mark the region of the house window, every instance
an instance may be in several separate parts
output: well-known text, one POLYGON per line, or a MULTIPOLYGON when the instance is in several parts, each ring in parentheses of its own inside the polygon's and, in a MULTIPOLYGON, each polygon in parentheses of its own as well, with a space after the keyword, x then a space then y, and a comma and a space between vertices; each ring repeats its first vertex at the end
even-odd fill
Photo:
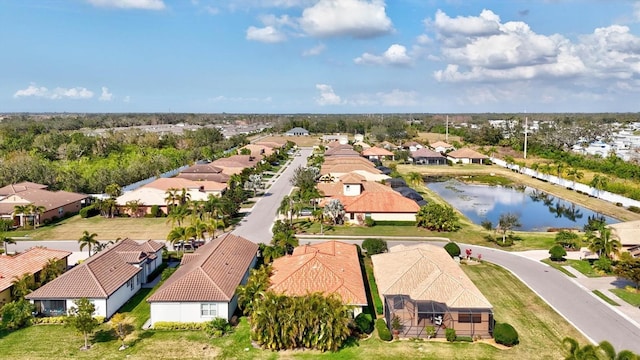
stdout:
POLYGON ((128 286, 133 290, 134 288, 134 278, 132 278, 128 280, 127 285, 128 286))
POLYGON ((201 316, 204 317, 216 317, 217 315, 217 304, 215 303, 205 303, 201 304, 201 316))
POLYGON ((458 322, 461 323, 481 323, 481 314, 460 314, 459 312, 458 317, 458 322))
POLYGON ((58 210, 59 215, 62 215, 64 212, 64 208, 62 207, 61 206, 58 210))

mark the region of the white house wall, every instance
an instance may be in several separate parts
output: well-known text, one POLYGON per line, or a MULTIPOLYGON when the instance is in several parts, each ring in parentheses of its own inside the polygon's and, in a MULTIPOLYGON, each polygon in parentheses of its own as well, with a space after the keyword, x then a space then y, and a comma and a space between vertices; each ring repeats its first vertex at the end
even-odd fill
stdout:
MULTIPOLYGON (((107 317, 106 310, 107 312, 107 300, 105 299, 99 299, 89 298, 88 300, 93 303, 95 307, 94 316, 100 316, 107 317)), ((78 299, 66 299, 66 308, 68 312, 72 307, 76 307, 76 304, 73 302, 77 300, 78 299)), ((30 301, 33 303, 34 301, 35 300, 30 301)))
MULTIPOLYGON (((185 302, 177 303, 153 302, 151 305, 151 322, 152 326, 159 321, 180 322, 206 322, 210 321, 215 317, 205 316, 201 315, 201 302, 185 302)), ((217 302, 217 317, 224 318, 230 321, 229 312, 229 304, 225 302, 217 302)))
POLYGON ((371 218, 376 221, 416 221, 415 213, 372 213, 371 218))

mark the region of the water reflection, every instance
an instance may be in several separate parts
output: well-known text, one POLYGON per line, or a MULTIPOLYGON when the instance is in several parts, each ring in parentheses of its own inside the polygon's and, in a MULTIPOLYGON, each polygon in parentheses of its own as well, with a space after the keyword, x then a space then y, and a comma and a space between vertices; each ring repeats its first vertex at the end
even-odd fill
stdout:
MULTIPOLYGON (((475 223, 479 224, 483 221, 491 221, 495 226, 501 214, 508 213, 513 213, 519 216, 522 226, 519 230, 532 231, 543 231, 549 228, 575 228, 582 229, 588 216, 599 216, 599 214, 575 204, 555 197, 544 192, 528 187, 521 187, 517 189, 497 186, 465 184, 456 180, 450 180, 443 182, 426 183, 427 187, 434 191, 475 223)), ((607 223, 619 222, 612 218, 606 217, 607 223)))

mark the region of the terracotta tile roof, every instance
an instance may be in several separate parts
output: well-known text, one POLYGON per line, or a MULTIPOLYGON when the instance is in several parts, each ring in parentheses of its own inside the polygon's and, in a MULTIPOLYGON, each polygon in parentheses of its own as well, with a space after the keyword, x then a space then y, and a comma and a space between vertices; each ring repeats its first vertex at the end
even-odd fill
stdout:
POLYGON ((259 141, 254 143, 254 144, 267 146, 273 149, 277 149, 282 148, 285 144, 286 146, 286 142, 285 140, 281 140, 273 139, 274 140, 264 141, 259 141))
POLYGON ((270 147, 264 145, 254 144, 248 144, 237 150, 239 155, 242 148, 243 149, 248 149, 251 151, 251 155, 254 156, 264 155, 267 156, 273 154, 274 150, 270 147))
POLYGON ((356 173, 352 172, 349 173, 344 175, 339 178, 339 182, 343 184, 360 184, 366 181, 365 177, 356 173))
POLYGON ((322 182, 317 184, 317 187, 320 192, 326 197, 332 197, 340 195, 344 194, 343 193, 343 184, 342 184, 338 182, 330 182, 326 183, 322 182))
POLYGON ((71 255, 72 252, 47 248, 43 247, 35 247, 27 250, 14 256, 0 255, 0 292, 1 292, 12 286, 13 279, 27 273, 33 274, 41 270, 47 263, 49 259, 63 259, 71 255))
POLYGON ((346 212, 351 213, 416 213, 420 208, 416 202, 394 191, 365 191, 361 194, 353 197, 349 196, 336 196, 344 206, 346 212))
POLYGON ((208 181, 196 181, 184 178, 172 177, 174 178, 159 178, 143 186, 147 188, 154 188, 165 191, 172 189, 179 189, 196 190, 202 189, 205 191, 222 191, 227 188, 227 183, 223 183, 208 181))
POLYGON ((155 252, 161 249, 164 245, 151 240, 141 243, 128 239, 124 239, 96 254, 54 280, 29 294, 26 299, 68 299, 85 297, 90 298, 107 298, 142 270, 131 263, 139 264, 147 258, 155 258, 155 252), (147 256, 139 257, 142 252, 147 256))
POLYGON ((365 156, 393 156, 394 154, 390 151, 383 148, 377 147, 370 147, 372 148, 365 149, 362 151, 362 155, 365 156))
POLYGON ((443 248, 426 244, 410 246, 399 245, 391 248, 388 253, 375 255, 372 256, 374 274, 381 298, 385 295, 408 295, 414 300, 434 301, 444 303, 451 308, 493 308, 490 303, 443 248))
POLYGON ((417 151, 411 152, 411 157, 414 158, 437 158, 444 159, 445 157, 440 153, 430 149, 426 148, 422 148, 418 150, 417 151))
POLYGON ((181 170, 181 174, 192 173, 204 174, 217 173, 221 173, 222 169, 209 163, 205 163, 207 164, 195 164, 186 169, 182 171, 181 170))
POLYGON ((325 151, 324 157, 360 157, 360 153, 350 148, 336 148, 325 151))
POLYGON ((369 172, 375 174, 381 174, 382 172, 374 167, 365 164, 359 163, 344 163, 346 164, 326 165, 322 165, 320 172, 321 175, 332 173, 333 174, 345 174, 357 170, 361 170, 369 172))
POLYGON ((341 143, 337 140, 332 140, 334 141, 331 141, 326 144, 325 145, 326 148, 333 148, 342 145, 348 145, 346 144, 339 144, 341 143))
POLYGON ((242 169, 254 167, 256 165, 262 160, 263 156, 243 155, 233 155, 226 158, 221 158, 216 160, 211 163, 217 167, 222 168, 223 173, 231 175, 240 173, 242 169))
POLYGON ((258 245, 244 238, 231 234, 226 234, 198 248, 196 252, 184 259, 180 267, 153 295, 148 298, 147 302, 187 302, 210 301, 231 301, 237 288, 256 256, 258 249, 258 245))
POLYGON ((14 194, 20 192, 30 189, 47 189, 46 185, 30 182, 20 182, 22 183, 11 184, 0 188, 0 196, 5 196, 10 194, 14 194))
POLYGON ((469 148, 461 148, 463 149, 456 150, 448 153, 447 156, 450 157, 460 159, 460 158, 481 159, 488 159, 488 156, 482 154, 476 151, 469 148))
MULTIPOLYGON (((30 188, 8 196, 0 201, 0 203, 19 204, 31 203, 37 206, 43 206, 47 211, 59 208, 69 204, 78 202, 88 198, 88 195, 63 191, 55 191, 55 192, 37 188, 30 188)), ((14 212, 12 208, 10 212, 14 212)))
POLYGON ((363 157, 360 156, 356 157, 326 157, 323 163, 323 166, 331 166, 343 164, 361 164, 375 169, 375 164, 369 160, 363 157))
POLYGON ((230 175, 222 173, 186 173, 182 172, 175 177, 179 178, 183 178, 196 181, 211 181, 221 183, 226 183, 230 180, 230 175))
POLYGON ((437 141, 432 143, 431 143, 428 145, 432 148, 440 147, 447 148, 451 148, 454 146, 442 141, 437 141))
POLYGON ((424 146, 418 142, 414 141, 408 141, 401 145, 406 148, 413 146, 424 146))
POLYGON ((367 306, 367 299, 356 246, 336 241, 330 241, 313 245, 306 245, 295 248, 292 255, 279 258, 273 261, 273 274, 271 278, 271 289, 279 293, 290 295, 306 295, 307 293, 320 292, 327 294, 337 293, 347 305, 367 306))

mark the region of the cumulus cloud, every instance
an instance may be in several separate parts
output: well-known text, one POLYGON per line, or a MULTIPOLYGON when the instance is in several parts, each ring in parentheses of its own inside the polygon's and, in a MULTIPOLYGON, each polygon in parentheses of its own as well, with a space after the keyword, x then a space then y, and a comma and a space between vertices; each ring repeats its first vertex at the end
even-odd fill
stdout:
POLYGON ((281 42, 286 40, 286 35, 279 30, 272 26, 267 26, 260 28, 250 26, 246 32, 246 40, 257 41, 267 43, 274 43, 281 42))
POLYGON ((305 56, 316 56, 320 54, 326 50, 326 46, 323 44, 318 44, 318 45, 310 49, 304 51, 302 55, 305 56))
POLYGON ((336 94, 331 86, 326 84, 316 84, 316 88, 320 93, 318 98, 316 98, 316 103, 322 106, 329 105, 340 105, 344 103, 340 96, 336 94))
POLYGON ((52 90, 42 86, 37 86, 34 82, 27 87, 28 88, 16 91, 13 96, 14 98, 29 97, 36 97, 55 100, 64 99, 89 99, 95 96, 93 92, 83 87, 66 88, 58 87, 52 90))
POLYGON ((101 94, 99 98, 100 101, 111 101, 113 97, 113 94, 108 91, 110 90, 106 87, 102 87, 101 90, 101 94))
POLYGON ((109 7, 127 9, 133 9, 156 10, 163 10, 166 6, 162 0, 86 0, 91 4, 98 7, 109 7))
POLYGON ((319 0, 316 4, 305 9, 299 21, 301 27, 308 35, 320 37, 326 37, 349 36, 355 38, 370 38, 386 34, 393 30, 392 23, 386 12, 384 0, 319 0))
MULTIPOLYGON (((518 21, 502 23, 499 17, 489 10, 483 10, 478 17, 461 17, 451 18, 441 11, 437 12, 434 20, 425 21, 435 32, 435 38, 440 44, 440 58, 447 63, 445 68, 434 72, 435 79, 444 82, 502 81, 570 78, 579 79, 584 86, 598 78, 618 79, 624 81, 640 77, 640 37, 633 35, 627 26, 614 25, 597 29, 591 34, 581 36, 575 43, 560 35, 543 35, 535 33, 526 23, 518 21)), ((629 82, 620 86, 637 86, 629 82)))
POLYGON ((368 53, 365 53, 359 57, 353 60, 357 64, 389 65, 398 66, 406 66, 412 64, 412 58, 407 54, 407 50, 404 46, 397 44, 392 44, 382 55, 376 55, 368 53))

